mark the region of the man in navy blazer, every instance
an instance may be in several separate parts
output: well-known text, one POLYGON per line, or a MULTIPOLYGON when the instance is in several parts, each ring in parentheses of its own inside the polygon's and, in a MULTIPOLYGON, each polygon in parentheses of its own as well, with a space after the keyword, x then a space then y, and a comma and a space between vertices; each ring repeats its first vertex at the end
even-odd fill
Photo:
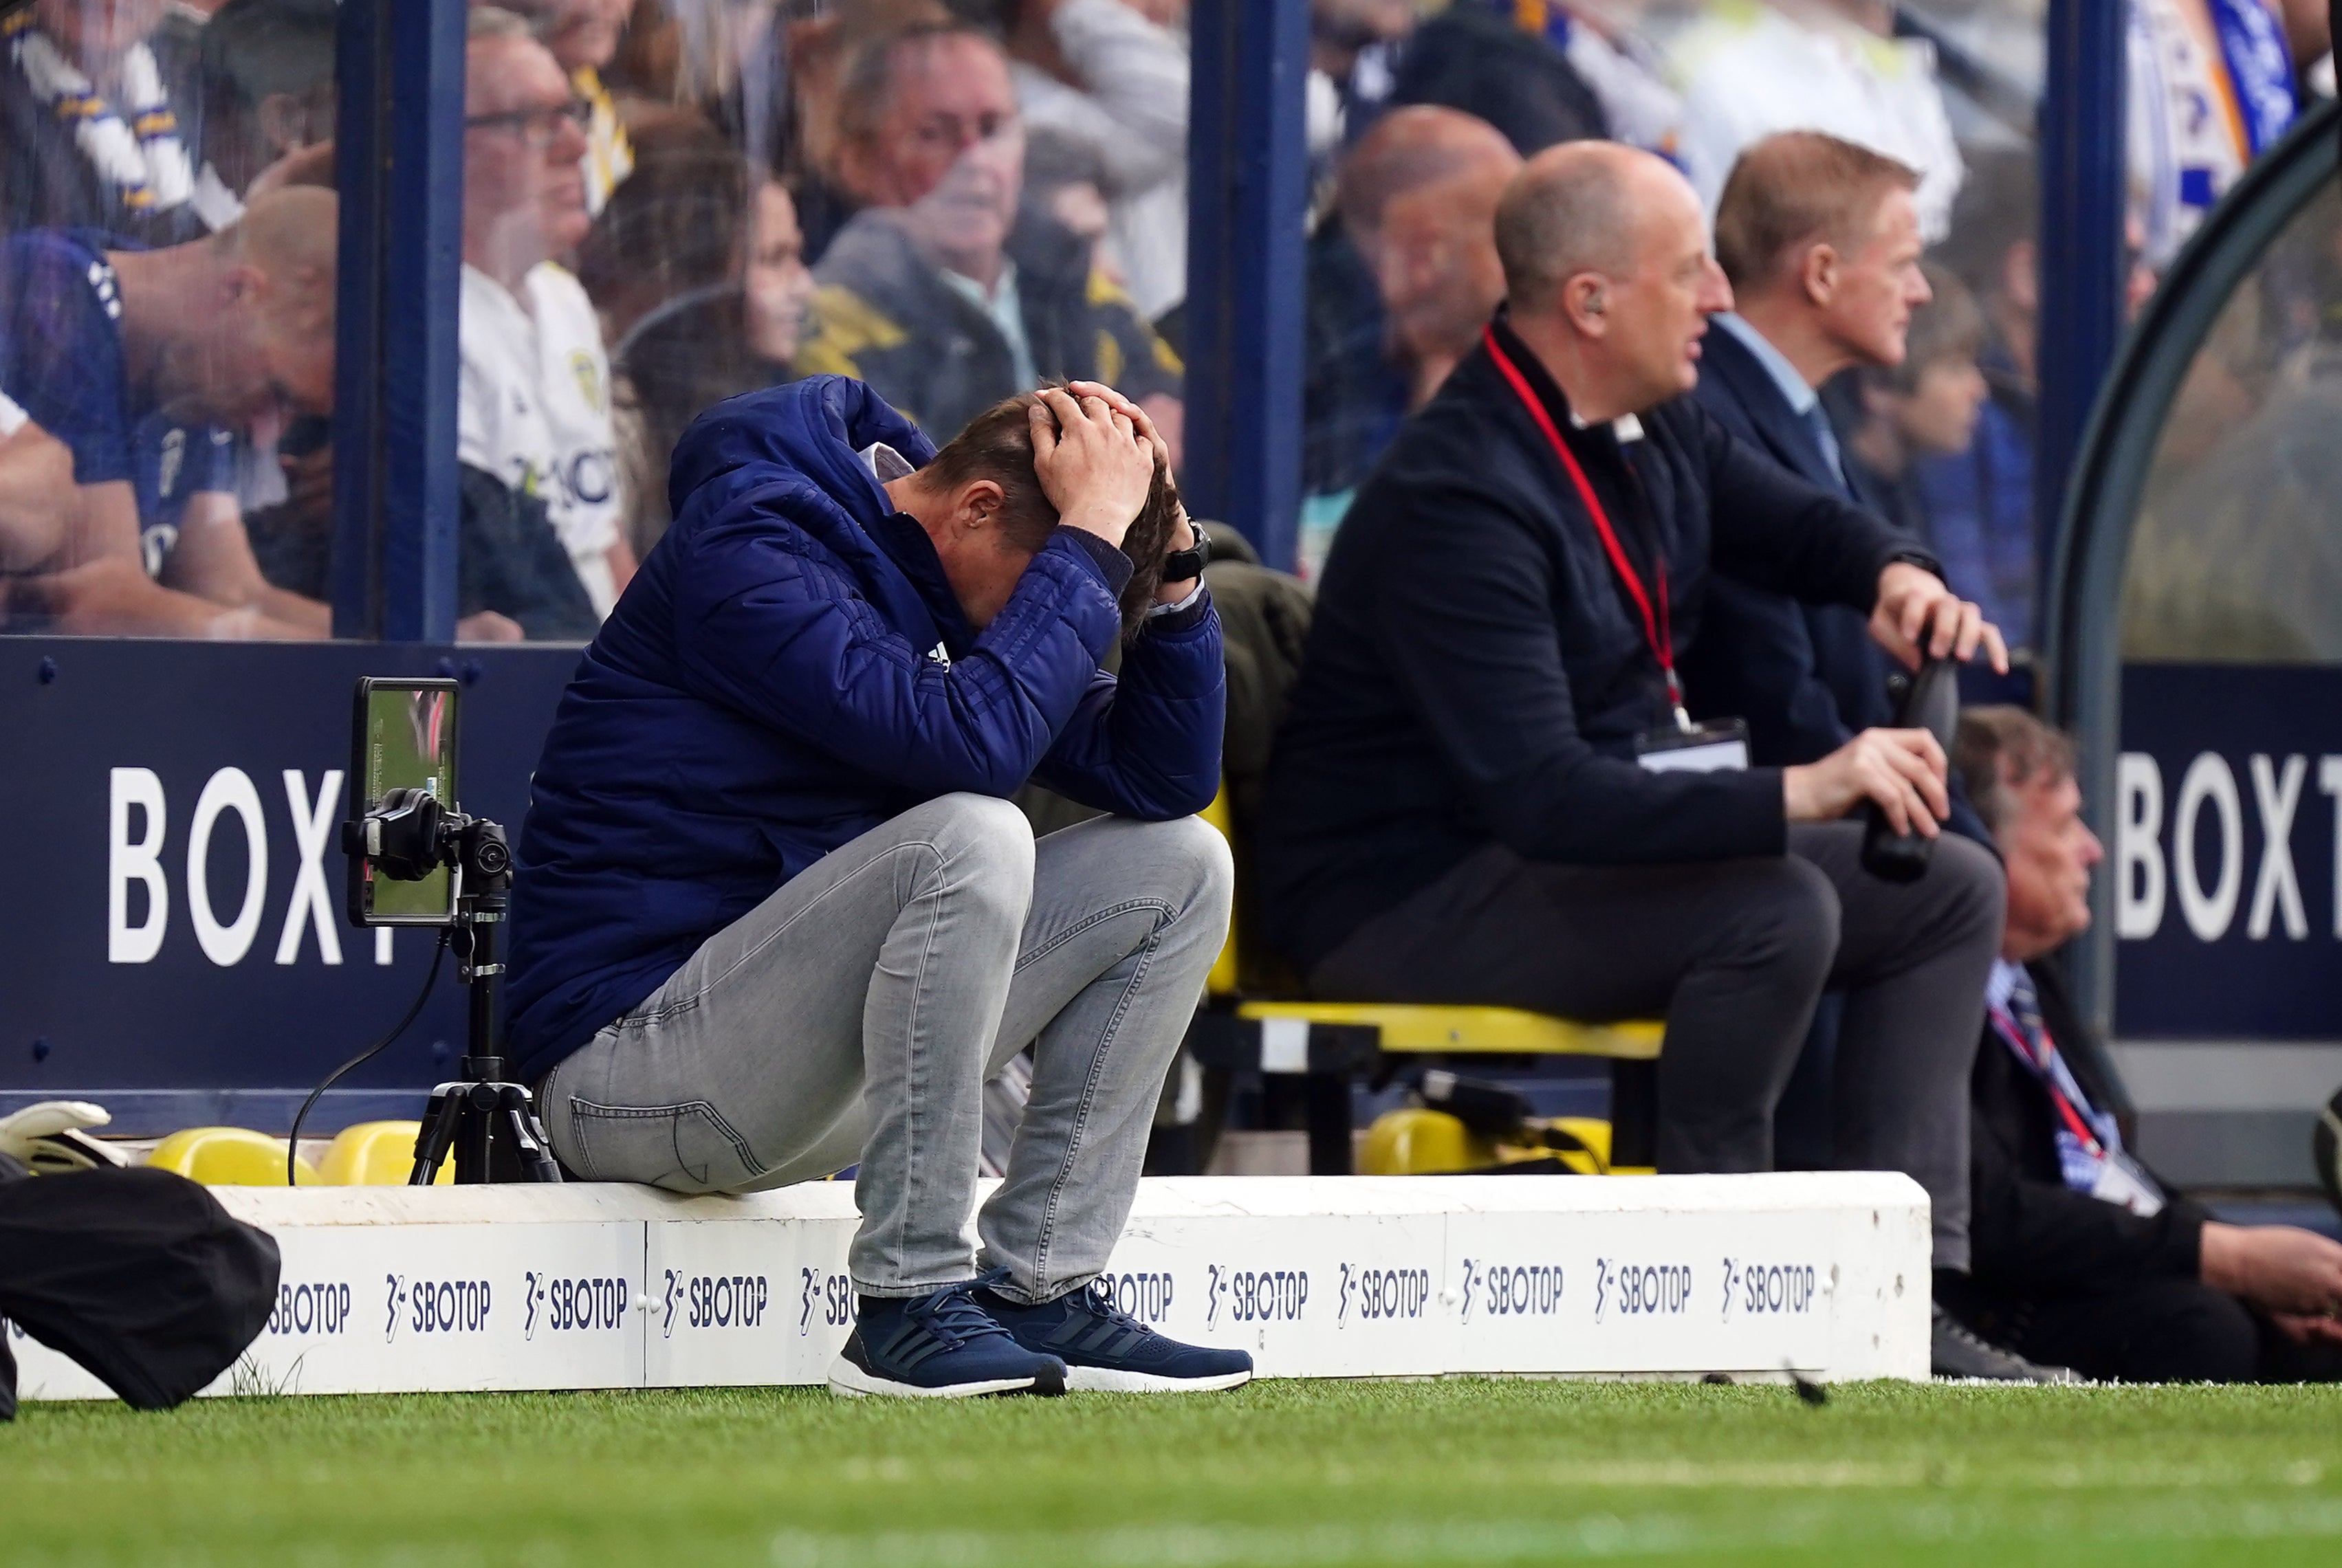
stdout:
MULTIPOLYGON (((1715 246, 1738 308, 1712 317, 1696 395, 1718 422, 1789 471, 1841 496, 1855 499, 1817 388, 1849 365, 1899 364, 1911 310, 1931 297, 1918 264, 1923 246, 1915 203, 1917 172, 1894 160, 1820 132, 1787 132, 1763 139, 1743 155, 1726 183, 1716 218, 1715 246)), ((1859 613, 1835 605, 1810 605, 1720 571, 1713 580, 1698 637, 1683 662, 1692 708, 1701 716, 1739 716, 1749 724, 1752 761, 1763 766, 1816 762, 1865 729, 1892 724, 1885 661, 1859 613)))

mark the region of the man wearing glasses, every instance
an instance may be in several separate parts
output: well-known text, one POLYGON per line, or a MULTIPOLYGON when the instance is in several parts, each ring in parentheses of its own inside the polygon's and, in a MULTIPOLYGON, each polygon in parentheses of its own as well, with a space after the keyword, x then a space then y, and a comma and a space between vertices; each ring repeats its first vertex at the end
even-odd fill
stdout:
POLYGON ((458 451, 462 463, 487 471, 514 490, 541 500, 597 615, 606 615, 635 568, 624 530, 610 411, 609 370, 596 315, 582 285, 558 261, 581 240, 589 224, 581 166, 589 109, 522 17, 484 5, 470 12, 467 54, 458 451))
POLYGON ((865 381, 941 443, 996 402, 1051 379, 1096 380, 1116 385, 1152 417, 1177 464, 1181 446, 1181 365, 1116 284, 1096 268, 1089 242, 1021 202, 1026 146, 1009 65, 997 42, 978 27, 950 22, 916 25, 868 42, 849 60, 840 89, 838 179, 862 210, 836 235, 816 265, 813 335, 796 356, 799 372, 845 374, 865 381))

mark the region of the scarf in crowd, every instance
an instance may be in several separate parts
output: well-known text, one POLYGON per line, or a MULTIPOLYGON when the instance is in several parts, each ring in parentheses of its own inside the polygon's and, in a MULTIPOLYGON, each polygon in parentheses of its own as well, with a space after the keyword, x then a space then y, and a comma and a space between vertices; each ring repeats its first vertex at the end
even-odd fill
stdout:
POLYGON ((58 120, 72 128, 76 145, 127 211, 142 215, 167 212, 186 204, 195 193, 195 177, 153 53, 144 42, 135 45, 123 56, 119 76, 124 106, 120 112, 34 23, 29 13, 21 12, 0 25, 0 35, 15 66, 58 120))

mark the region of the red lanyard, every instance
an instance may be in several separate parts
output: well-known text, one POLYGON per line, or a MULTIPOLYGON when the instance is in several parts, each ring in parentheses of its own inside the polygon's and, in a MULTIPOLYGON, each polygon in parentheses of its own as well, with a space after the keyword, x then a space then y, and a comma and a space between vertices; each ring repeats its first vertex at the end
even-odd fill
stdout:
POLYGON ((1691 728, 1673 655, 1666 561, 1654 542, 1656 584, 1656 612, 1637 572, 1622 548, 1606 511, 1544 404, 1518 368, 1501 347, 1491 325, 1483 329, 1484 343, 1491 357, 1547 439, 1588 513, 1606 555, 1639 612, 1648 644, 1665 678, 1668 698, 1679 726, 1687 731, 1691 728))
MULTIPOLYGON (((2039 1080, 2070 1133, 2094 1155, 2103 1158, 2104 1150, 2096 1135, 2058 1084, 2048 1064, 2048 1051, 2037 1051, 2009 1007, 1995 1004, 1987 1009, 1995 1031, 2012 1047, 2039 1080)), ((2039 1033, 2053 1051, 2054 1041, 2044 1024, 2039 1033)))

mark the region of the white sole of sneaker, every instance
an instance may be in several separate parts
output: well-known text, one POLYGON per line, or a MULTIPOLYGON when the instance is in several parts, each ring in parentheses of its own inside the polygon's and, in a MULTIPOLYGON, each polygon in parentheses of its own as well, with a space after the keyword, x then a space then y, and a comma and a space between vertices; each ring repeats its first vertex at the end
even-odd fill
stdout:
POLYGON ((1247 1383, 1254 1375, 1251 1370, 1204 1378, 1177 1378, 1075 1364, 1069 1367, 1066 1383, 1067 1392, 1172 1393, 1196 1393, 1229 1390, 1247 1383))
POLYGON ((992 1394, 1042 1392, 1037 1378, 1026 1377, 929 1387, 901 1383, 871 1373, 841 1355, 835 1360, 826 1378, 831 1393, 844 1397, 966 1398, 992 1394))

